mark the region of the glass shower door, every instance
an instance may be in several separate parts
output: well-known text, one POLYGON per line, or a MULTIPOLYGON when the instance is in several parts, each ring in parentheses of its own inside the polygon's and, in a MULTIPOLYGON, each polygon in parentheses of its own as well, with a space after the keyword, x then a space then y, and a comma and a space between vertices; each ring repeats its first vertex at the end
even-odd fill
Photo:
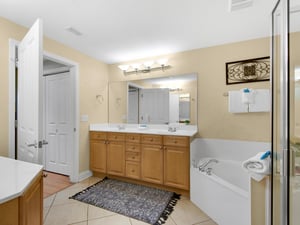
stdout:
POLYGON ((300 0, 290 0, 289 15, 289 97, 290 112, 289 115, 289 133, 290 161, 289 173, 290 177, 289 182, 289 210, 290 225, 300 225, 300 0))
POLYGON ((288 130, 288 62, 288 23, 287 16, 288 0, 279 0, 272 13, 272 91, 272 163, 272 212, 272 218, 271 216, 272 225, 288 225, 289 223, 288 209, 289 201, 289 188, 288 163, 289 159, 288 130))
POLYGON ((273 11, 272 16, 272 106, 272 155, 273 159, 272 182, 272 225, 300 225, 300 127, 300 0, 280 0, 273 11))

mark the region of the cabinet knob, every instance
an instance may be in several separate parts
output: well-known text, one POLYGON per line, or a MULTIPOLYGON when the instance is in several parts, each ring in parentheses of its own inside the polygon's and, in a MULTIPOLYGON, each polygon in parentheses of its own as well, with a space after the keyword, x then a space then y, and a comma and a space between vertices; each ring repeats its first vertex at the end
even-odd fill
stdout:
POLYGON ((131 170, 131 172, 135 172, 135 170, 131 170))

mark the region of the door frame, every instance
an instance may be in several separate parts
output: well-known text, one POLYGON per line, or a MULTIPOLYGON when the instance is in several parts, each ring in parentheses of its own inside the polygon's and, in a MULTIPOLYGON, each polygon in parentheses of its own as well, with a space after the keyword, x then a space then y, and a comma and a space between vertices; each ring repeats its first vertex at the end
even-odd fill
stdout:
MULTIPOLYGON (((74 138, 74 150, 71 159, 71 173, 69 177, 71 182, 79 182, 79 124, 79 64, 66 58, 44 51, 43 56, 44 56, 53 61, 64 64, 70 66, 70 72, 73 79, 74 103, 74 123, 75 127, 74 138)), ((8 125, 9 127, 9 158, 15 158, 15 70, 16 50, 18 46, 19 42, 13 39, 9 39, 9 105, 8 111, 9 117, 8 125)), ((45 154, 43 154, 43 158, 45 158, 45 154)), ((45 136, 45 134, 42 135, 45 136)))

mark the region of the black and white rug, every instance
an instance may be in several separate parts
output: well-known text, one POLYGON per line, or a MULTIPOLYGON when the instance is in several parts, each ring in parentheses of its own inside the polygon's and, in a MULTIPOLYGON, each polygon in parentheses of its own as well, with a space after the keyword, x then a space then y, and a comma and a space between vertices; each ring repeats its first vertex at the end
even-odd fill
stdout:
POLYGON ((151 224, 156 225, 164 224, 180 197, 181 196, 176 193, 135 184, 133 184, 108 178, 105 178, 99 182, 76 194, 70 198, 90 204, 114 212, 151 224))

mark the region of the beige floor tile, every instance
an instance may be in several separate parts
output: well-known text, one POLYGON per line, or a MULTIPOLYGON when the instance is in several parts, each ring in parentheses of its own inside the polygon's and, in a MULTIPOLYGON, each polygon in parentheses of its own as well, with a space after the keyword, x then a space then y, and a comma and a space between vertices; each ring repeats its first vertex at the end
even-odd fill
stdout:
POLYGON ((50 207, 52 205, 53 201, 55 198, 56 194, 54 194, 44 199, 43 204, 44 202, 44 207, 50 207))
POLYGON ((131 218, 130 219, 131 225, 149 225, 149 224, 135 219, 131 218))
POLYGON ((45 221, 45 219, 49 211, 50 207, 44 207, 43 210, 43 221, 45 221))
POLYGON ((67 204, 63 205, 52 206, 45 220, 44 225, 64 225, 81 222, 87 221, 87 211, 88 205, 83 203, 75 203, 71 204, 67 204))
MULTIPOLYGON (((132 225, 148 225, 150 224, 134 219, 130 218, 131 224, 132 225)), ((164 225, 176 225, 176 223, 172 220, 173 219, 169 217, 164 225)))
POLYGON ((116 215, 105 217, 99 219, 91 220, 88 221, 88 225, 101 225, 99 224, 108 225, 131 225, 129 218, 121 215, 116 214, 116 215))
POLYGON ((176 203, 178 204, 176 205, 174 210, 170 216, 177 225, 190 225, 206 221, 210 218, 190 201, 185 199, 182 199, 176 203))
POLYGON ((212 220, 209 220, 207 221, 195 224, 196 225, 219 225, 217 224, 212 220))
POLYGON ((86 221, 77 223, 67 224, 69 225, 88 225, 88 222, 86 221))
POLYGON ((73 204, 74 202, 78 202, 78 201, 71 199, 68 198, 83 190, 86 188, 80 185, 75 184, 75 185, 57 193, 53 203, 53 206, 61 205, 66 204, 73 204))
POLYGON ((89 220, 105 217, 109 216, 116 215, 116 213, 110 211, 97 207, 90 205, 88 205, 88 220, 89 220))

